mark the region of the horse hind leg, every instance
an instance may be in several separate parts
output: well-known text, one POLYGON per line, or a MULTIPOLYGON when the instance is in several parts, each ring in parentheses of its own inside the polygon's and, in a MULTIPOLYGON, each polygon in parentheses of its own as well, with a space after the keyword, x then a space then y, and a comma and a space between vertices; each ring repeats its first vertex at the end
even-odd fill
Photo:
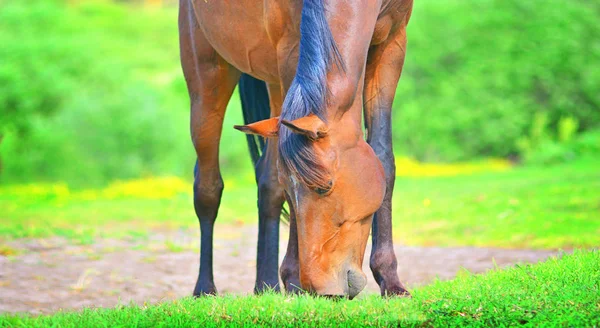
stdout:
POLYGON ((258 162, 256 170, 258 189, 259 227, 257 254, 257 272, 254 292, 258 294, 269 290, 280 291, 278 270, 279 238, 279 231, 280 219, 284 198, 284 192, 278 180, 278 175, 276 166, 277 146, 276 139, 267 140, 266 151, 258 162))
MULTIPOLYGON (((265 151, 256 164, 256 179, 258 187, 259 225, 257 253, 257 271, 254 292, 258 294, 271 290, 280 291, 278 272, 279 232, 280 218, 285 197, 284 189, 278 178, 277 162, 278 154, 278 143, 276 138, 270 138, 266 140, 265 151)), ((281 277, 288 292, 299 290, 299 280, 297 238, 293 210, 290 205, 290 238, 287 251, 281 269, 281 277)), ((280 86, 268 84, 268 94, 271 117, 280 116, 283 97, 280 86)), ((255 92, 254 96, 267 96, 255 92)), ((255 103, 253 109, 259 107, 255 103)))
POLYGON ((225 111, 229 100, 239 79, 240 73, 218 56, 205 38, 195 20, 189 1, 182 1, 180 5, 179 27, 180 31, 180 45, 182 66, 188 89, 191 105, 191 118, 190 127, 192 140, 197 156, 193 189, 194 197, 194 208, 200 224, 201 236, 200 269, 197 282, 193 294, 196 296, 216 293, 213 275, 213 229, 220 203, 223 187, 223 182, 220 171, 218 157, 219 145, 225 111))
MULTIPOLYGON (((256 164, 256 178, 258 189, 259 229, 257 251, 257 272, 254 292, 258 294, 269 290, 280 291, 278 270, 279 252, 279 234, 280 218, 284 201, 284 190, 278 179, 277 163, 278 153, 278 143, 276 138, 270 138, 266 140, 265 151, 256 164)), ((274 117, 280 114, 283 99, 279 85, 267 85, 270 109, 270 116, 274 117)))

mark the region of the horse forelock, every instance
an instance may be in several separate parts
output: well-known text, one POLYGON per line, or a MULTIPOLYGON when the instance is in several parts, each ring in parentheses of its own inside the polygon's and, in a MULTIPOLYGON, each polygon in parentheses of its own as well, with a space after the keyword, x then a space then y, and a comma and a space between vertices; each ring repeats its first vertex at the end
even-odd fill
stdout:
MULTIPOLYGON (((290 121, 312 114, 318 116, 323 122, 327 122, 326 107, 328 93, 326 79, 328 70, 334 65, 338 68, 344 70, 344 65, 326 19, 323 0, 304 0, 300 28, 299 56, 296 74, 287 94, 283 105, 281 118, 290 121)), ((280 159, 287 173, 292 174, 308 187, 327 189, 330 181, 330 174, 320 161, 311 144, 310 140, 305 136, 292 133, 287 127, 281 126, 279 134, 279 149, 280 159)))

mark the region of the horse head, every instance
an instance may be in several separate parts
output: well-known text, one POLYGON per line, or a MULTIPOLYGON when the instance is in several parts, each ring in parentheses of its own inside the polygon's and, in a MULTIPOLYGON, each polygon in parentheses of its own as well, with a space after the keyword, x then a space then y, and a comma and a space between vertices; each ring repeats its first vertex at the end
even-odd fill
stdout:
POLYGON ((372 149, 362 138, 349 131, 355 131, 352 123, 342 119, 328 124, 315 115, 311 114, 291 121, 276 117, 243 126, 235 126, 238 130, 268 138, 280 137, 279 146, 278 178, 284 187, 287 200, 297 223, 300 274, 300 281, 303 289, 322 295, 347 295, 352 298, 366 286, 366 277, 361 268, 373 216, 382 204, 386 186, 383 167, 372 149))

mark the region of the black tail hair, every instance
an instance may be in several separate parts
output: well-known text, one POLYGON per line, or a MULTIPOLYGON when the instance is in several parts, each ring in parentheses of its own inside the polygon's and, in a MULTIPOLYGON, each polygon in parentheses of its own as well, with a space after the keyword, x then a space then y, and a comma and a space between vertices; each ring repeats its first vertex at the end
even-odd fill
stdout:
MULTIPOLYGON (((239 91, 242 107, 244 124, 249 124, 266 119, 270 118, 270 105, 266 83, 251 76, 243 73, 239 82, 239 91)), ((266 142, 263 137, 247 134, 246 135, 249 149, 252 161, 255 166, 261 155, 266 142)))
MULTIPOLYGON (((243 73, 239 82, 239 91, 242 107, 244 124, 249 124, 266 119, 270 119, 270 103, 266 83, 251 76, 243 73)), ((264 151, 265 143, 265 138, 249 134, 246 134, 247 141, 249 150, 253 165, 255 167, 260 157, 264 151)), ((284 207, 281 212, 285 222, 289 222, 289 213, 284 207)))

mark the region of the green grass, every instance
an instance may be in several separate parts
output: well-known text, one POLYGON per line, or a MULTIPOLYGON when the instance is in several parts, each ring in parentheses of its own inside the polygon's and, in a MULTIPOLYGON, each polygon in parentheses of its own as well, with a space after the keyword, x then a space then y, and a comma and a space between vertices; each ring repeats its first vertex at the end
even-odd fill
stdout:
MULTIPOLYGON (((518 168, 503 172, 428 178, 397 178, 393 203, 395 241, 409 245, 468 246, 488 246, 510 248, 564 248, 597 246, 600 242, 600 174, 597 160, 587 160, 560 166, 518 168)), ((151 234, 154 229, 196 229, 197 223, 189 193, 181 193, 167 199, 145 199, 127 198, 86 200, 63 197, 11 195, 4 186, 0 191, 0 238, 63 236, 81 243, 90 243, 97 237, 145 236, 151 234)), ((256 223, 256 188, 251 178, 238 172, 224 172, 226 185, 217 224, 256 223)))
POLYGON ((154 305, 136 306, 121 306, 111 309, 88 309, 78 312, 60 312, 49 316, 9 315, 0 316, 0 327, 116 327, 120 326, 143 327, 206 327, 230 325, 239 326, 263 325, 284 326, 434 326, 438 327, 455 326, 511 326, 525 324, 532 326, 600 326, 600 251, 576 251, 572 254, 534 265, 518 265, 504 270, 492 271, 482 275, 473 275, 463 271, 455 280, 445 282, 437 281, 430 285, 413 290, 413 299, 387 299, 372 295, 351 301, 345 300, 337 301, 307 296, 288 296, 277 294, 269 294, 261 296, 188 298, 154 305))
POLYGON ((491 246, 509 248, 553 248, 592 247, 600 244, 600 161, 591 160, 551 167, 527 167, 499 173, 441 178, 417 179, 397 179, 393 203, 395 236, 397 241, 411 245, 468 246, 491 246))

